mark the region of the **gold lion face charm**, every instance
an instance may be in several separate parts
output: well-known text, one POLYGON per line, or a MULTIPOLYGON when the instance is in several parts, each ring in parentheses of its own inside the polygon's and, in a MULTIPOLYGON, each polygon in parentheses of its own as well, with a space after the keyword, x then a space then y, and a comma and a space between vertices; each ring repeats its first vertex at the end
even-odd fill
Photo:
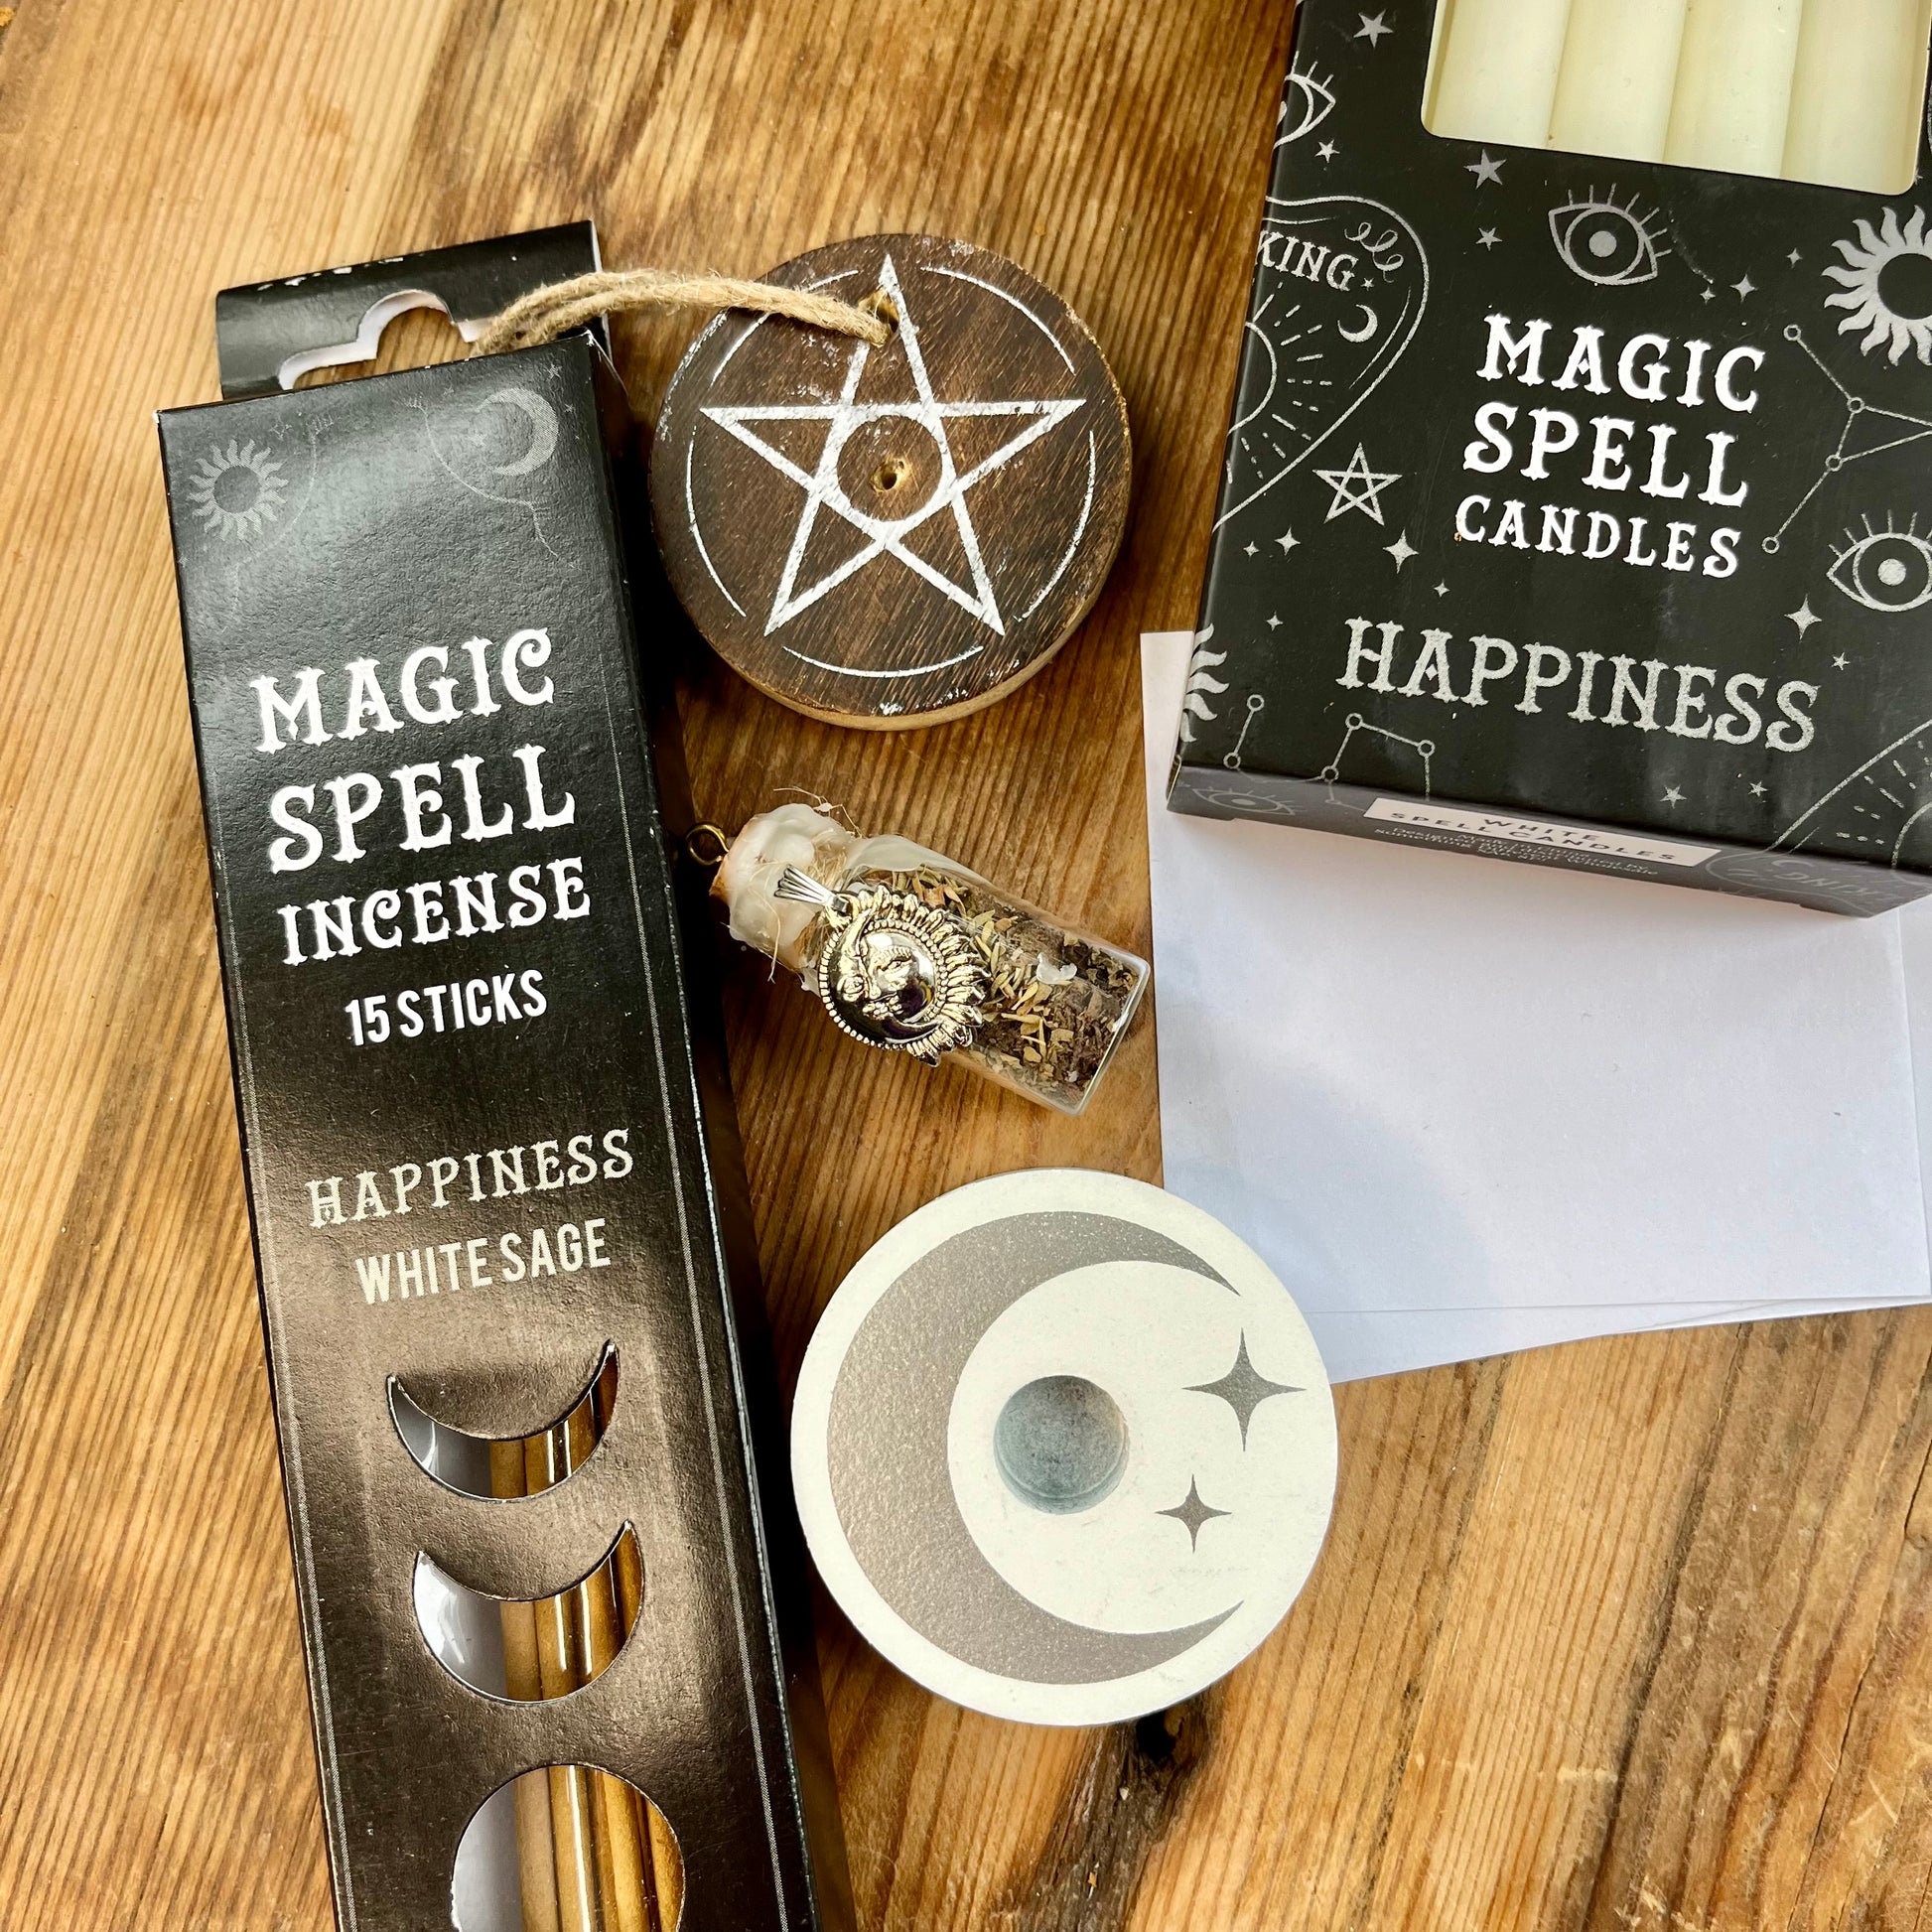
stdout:
POLYGON ((836 1026, 864 1043, 906 1053, 929 1064, 973 1039, 986 994, 986 971, 979 953, 958 914, 925 904, 913 895, 871 884, 836 893, 794 869, 787 869, 776 887, 776 896, 817 905, 829 929, 816 964, 816 990, 836 1026))

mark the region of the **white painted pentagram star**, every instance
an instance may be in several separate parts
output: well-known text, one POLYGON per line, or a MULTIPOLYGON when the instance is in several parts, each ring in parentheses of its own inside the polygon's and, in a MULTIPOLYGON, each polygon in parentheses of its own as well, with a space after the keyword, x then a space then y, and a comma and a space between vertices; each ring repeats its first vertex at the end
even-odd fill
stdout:
POLYGON ((1408 542, 1405 529, 1394 544, 1386 547, 1387 551, 1394 559, 1398 573, 1407 562, 1420 553, 1408 542))
POLYGON ((1849 667, 1849 658, 1842 654, 1834 656, 1833 663, 1835 669, 1843 670, 1849 667))
POLYGON ((1684 795, 1680 789, 1673 785, 1667 788, 1663 796, 1662 802, 1668 806, 1684 802, 1684 795))
POLYGON ((1807 597, 1798 610, 1787 615, 1798 630, 1801 637, 1805 635, 1811 627, 1822 621, 1811 608, 1807 597))
POLYGON ((1500 185, 1500 172, 1503 164, 1502 160, 1490 157, 1486 151, 1481 151, 1479 160, 1467 166, 1467 171, 1475 175, 1478 187, 1485 185, 1500 185))
POLYGON ((1747 273, 1737 284, 1733 285, 1741 300, 1746 299, 1756 290, 1747 273))
POLYGON ((1365 14, 1360 15, 1361 26, 1354 38, 1367 39, 1372 47, 1379 46, 1379 39, 1394 32, 1386 23, 1386 13, 1381 13, 1372 17, 1365 14))
POLYGON ((1761 797, 1766 794, 1767 787, 1761 782, 1753 782, 1749 788, 1753 796, 1761 797))
POLYGON ((938 401, 933 391, 919 345, 917 328, 889 254, 882 264, 879 286, 899 318, 896 339, 903 344, 914 395, 910 400, 861 403, 856 396, 873 347, 859 342, 848 364, 840 396, 833 402, 704 408, 702 414, 802 488, 806 495, 765 627, 767 636, 881 556, 890 554, 1000 636, 1007 632, 968 506, 967 491, 1085 405, 1085 398, 938 401), (852 434, 865 426, 898 418, 919 426, 937 447, 938 482, 929 498, 908 514, 895 518, 874 515, 853 504, 838 475, 839 458, 852 434), (812 584, 798 588, 801 565, 821 507, 859 530, 869 541, 812 584), (909 549, 905 540, 923 524, 949 512, 957 529, 972 582, 964 585, 909 549), (951 420, 1013 418, 1021 427, 962 473, 956 466, 946 427, 951 420), (809 472, 758 433, 761 424, 826 423, 828 431, 814 471, 809 472))
POLYGON ((1286 555, 1300 545, 1291 528, 1276 540, 1286 555))
POLYGON ((1376 473, 1370 468, 1363 445, 1359 444, 1347 467, 1338 471, 1315 470, 1314 475, 1335 492, 1326 520, 1331 520, 1350 510, 1359 510, 1379 525, 1384 523, 1380 495, 1381 490, 1400 479, 1402 473, 1376 473))
POLYGON ((1478 239, 1478 245, 1486 249, 1492 248, 1499 244, 1500 237, 1497 231, 1491 228, 1485 228, 1480 231, 1478 239))
POLYGON ((1320 159, 1325 163, 1331 162, 1338 151, 1335 143, 1331 140, 1325 140, 1317 146, 1316 152, 1320 159))

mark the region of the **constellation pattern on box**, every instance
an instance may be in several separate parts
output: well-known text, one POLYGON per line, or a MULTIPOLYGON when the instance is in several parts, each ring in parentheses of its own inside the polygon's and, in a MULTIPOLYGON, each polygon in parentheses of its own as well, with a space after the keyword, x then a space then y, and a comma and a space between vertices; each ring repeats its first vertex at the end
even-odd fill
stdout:
POLYGON ((1932 437, 1932 419, 1877 405, 1857 394, 1827 365, 1807 342, 1801 325, 1787 325, 1784 338, 1801 348, 1817 369, 1840 394, 1845 408, 1845 423, 1836 446, 1823 465, 1822 472, 1774 533, 1761 541, 1765 555, 1776 555, 1789 528, 1829 481, 1853 464, 1932 437), (1902 433, 1888 433, 1882 426, 1870 431, 1885 439, 1860 446, 1859 430, 1866 424, 1902 426, 1902 433))
POLYGON ((1390 744, 1404 747, 1418 755, 1422 764, 1422 790, 1425 798, 1432 796, 1432 761, 1437 747, 1432 740, 1411 738, 1371 723, 1358 713, 1350 713, 1345 721, 1345 735, 1333 759, 1318 774, 1321 782, 1331 787, 1340 781, 1340 767, 1358 734, 1371 734, 1390 744))
POLYGON ((1265 709, 1266 699, 1261 693, 1251 693, 1246 701, 1247 713, 1235 746, 1222 759, 1223 768, 1232 771, 1240 771, 1242 767, 1242 753, 1246 738, 1258 715, 1265 709))

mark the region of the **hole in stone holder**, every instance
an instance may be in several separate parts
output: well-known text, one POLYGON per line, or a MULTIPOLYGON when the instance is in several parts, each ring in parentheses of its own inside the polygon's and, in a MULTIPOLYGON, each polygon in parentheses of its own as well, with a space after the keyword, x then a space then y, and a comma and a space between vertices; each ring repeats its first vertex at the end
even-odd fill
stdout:
POLYGON ((557 1699, 585 1686, 611 1665, 636 1625, 644 1589, 641 1560, 633 1530, 626 1524, 604 1559, 587 1576, 554 1594, 533 1600, 500 1598, 478 1591, 452 1578, 427 1554, 418 1555, 413 1585, 414 1608, 421 1633, 433 1656, 466 1687, 489 1697, 518 1702, 557 1699))
POLYGON ((540 1767, 501 1785, 475 1813, 459 1845, 452 1876, 451 1920, 458 1932, 675 1932, 683 1903, 684 1877, 679 1843, 663 1815, 641 1791, 614 1773, 582 1764, 540 1767))
POLYGON ((1104 1499, 1118 1483, 1127 1459, 1128 1434, 1125 1418, 1114 1399, 1093 1382, 1077 1376, 1057 1375, 1035 1379, 1015 1392, 1004 1406, 993 1428, 996 1464, 1011 1491, 1028 1505, 1049 1514, 1071 1514, 1090 1509, 1104 1499))
POLYGON ((875 471, 872 480, 873 489, 882 494, 889 494, 899 487, 911 466, 905 458, 892 457, 881 463, 875 471))
POLYGON ((584 1463, 603 1437, 615 1404, 618 1382, 617 1349, 608 1343, 588 1384, 564 1415, 544 1429, 526 1437, 493 1439, 473 1435, 436 1420, 413 1399, 398 1378, 390 1377, 388 1392, 392 1420, 413 1459, 435 1480, 465 1495, 503 1500, 538 1494, 560 1482, 584 1463))

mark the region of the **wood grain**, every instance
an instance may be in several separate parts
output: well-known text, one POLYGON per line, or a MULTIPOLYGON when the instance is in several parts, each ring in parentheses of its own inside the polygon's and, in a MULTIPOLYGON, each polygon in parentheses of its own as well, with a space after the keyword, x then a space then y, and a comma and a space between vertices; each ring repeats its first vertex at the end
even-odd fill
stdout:
MULTIPOLYGON (((0 302, 13 351, 0 402, 0 1916, 7 1930, 323 1928, 329 1919, 303 1682, 246 1236, 151 408, 214 394, 209 298, 224 283, 595 212, 609 259, 749 273, 847 233, 933 227, 1000 249, 1057 288, 1092 326, 1124 383, 1139 463, 1130 546, 1092 620, 1046 671, 1004 705, 929 734, 888 742, 799 720, 709 663, 684 689, 699 803, 729 823, 794 782, 920 837, 1100 930, 1148 942, 1134 637, 1192 616, 1288 25, 1286 8, 1231 0, 1012 0, 979 8, 902 0, 349 0, 328 9, 286 0, 28 0, 0 41, 0 302)), ((1614 1340, 1343 1391, 1341 1488, 1332 1541, 1297 1613, 1251 1665, 1183 1712, 1120 1732, 1029 1731, 959 1713, 897 1679, 828 1610, 820 1626, 859 1906, 873 1932, 1546 1927, 1651 1932, 1918 1927, 1932 1871, 1932 1318, 1914 1313, 1614 1340)), ((839 1275, 889 1223, 948 1184, 1034 1162, 1159 1171, 1152 1038, 1144 1027, 1082 1122, 845 1046, 804 1000, 743 957, 728 972, 734 1063, 785 1371, 839 1275)), ((645 407, 660 394, 689 325, 621 326, 623 366, 645 407)))

